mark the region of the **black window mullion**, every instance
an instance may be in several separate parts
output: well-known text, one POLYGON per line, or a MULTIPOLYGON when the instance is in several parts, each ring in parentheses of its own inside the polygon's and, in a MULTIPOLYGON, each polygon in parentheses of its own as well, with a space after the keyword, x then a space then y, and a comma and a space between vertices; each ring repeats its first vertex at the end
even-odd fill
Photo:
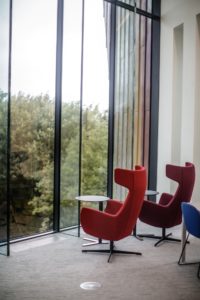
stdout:
MULTIPOLYGON (((151 103, 150 110, 150 129, 149 152, 149 176, 148 181, 149 185, 148 188, 156 191, 157 181, 157 169, 158 135, 158 124, 159 102, 159 84, 160 50, 160 20, 152 20, 152 26, 151 47, 151 86, 150 99, 151 103)), ((160 0, 152 0, 152 10, 154 14, 160 15, 160 0)))
POLYGON ((115 86, 115 55, 116 33, 116 6, 113 4, 111 4, 111 23, 110 34, 111 40, 110 39, 110 44, 109 71, 109 78, 110 82, 109 93, 109 118, 108 123, 109 121, 108 128, 108 167, 107 186, 107 192, 108 196, 112 198, 113 190, 113 163, 114 141, 114 108, 115 86))
POLYGON ((7 121, 7 222, 7 256, 11 255, 10 254, 10 127, 11 119, 10 121, 11 115, 11 64, 12 44, 12 12, 13 2, 14 1, 10 0, 9 15, 9 49, 8 68, 8 102, 7 121))
MULTIPOLYGON (((82 136, 83 130, 82 126, 83 116, 83 77, 84 57, 84 26, 85 6, 85 0, 82 0, 82 27, 81 46, 81 63, 80 86, 80 110, 79 129, 79 179, 78 194, 81 195, 82 185, 82 136)), ((80 236, 80 215, 81 203, 82 202, 78 201, 78 236, 80 236)))
POLYGON ((54 209, 53 226, 53 230, 57 232, 60 230, 60 180, 61 174, 60 176, 61 168, 61 121, 62 91, 62 63, 63 41, 63 20, 64 4, 64 0, 58 0, 57 9, 57 37, 56 60, 56 75, 55 98, 55 127, 54 150, 54 209))

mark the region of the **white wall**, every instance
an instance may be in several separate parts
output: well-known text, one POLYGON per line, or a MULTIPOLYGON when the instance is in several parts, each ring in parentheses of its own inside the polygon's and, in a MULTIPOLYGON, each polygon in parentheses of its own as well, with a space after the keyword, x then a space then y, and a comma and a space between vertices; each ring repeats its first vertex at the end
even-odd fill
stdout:
POLYGON ((158 152, 158 180, 157 189, 161 192, 165 191, 169 192, 174 189, 170 182, 165 176, 165 167, 166 163, 170 163, 182 165, 187 161, 195 163, 196 169, 196 181, 192 202, 200 205, 200 74, 200 18, 197 17, 200 12, 200 0, 161 0, 161 45, 160 78, 159 127, 158 152))

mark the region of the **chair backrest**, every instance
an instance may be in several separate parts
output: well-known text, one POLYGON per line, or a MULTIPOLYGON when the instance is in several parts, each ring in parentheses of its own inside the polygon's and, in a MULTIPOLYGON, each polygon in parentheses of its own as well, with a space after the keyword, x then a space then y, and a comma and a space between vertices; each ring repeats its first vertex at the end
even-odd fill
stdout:
POLYGON ((128 189, 128 193, 122 207, 118 213, 118 237, 119 239, 129 235, 132 231, 135 225, 142 207, 143 202, 144 200, 144 196, 146 188, 146 169, 141 166, 136 166, 134 170, 116 168, 114 174, 115 182, 120 185, 125 187, 128 189))
POLYGON ((192 195, 193 190, 195 181, 195 168, 193 164, 186 161, 185 166, 166 165, 166 176, 171 179, 177 182, 178 186, 176 191, 169 203, 168 206, 171 211, 171 219, 173 223, 172 226, 178 225, 182 222, 182 218, 181 203, 184 202, 190 202, 192 195))
POLYGON ((194 236, 198 238, 200 238, 200 211, 195 207, 192 204, 186 203, 183 202, 181 206, 182 208, 183 217, 186 228, 187 231, 194 236))

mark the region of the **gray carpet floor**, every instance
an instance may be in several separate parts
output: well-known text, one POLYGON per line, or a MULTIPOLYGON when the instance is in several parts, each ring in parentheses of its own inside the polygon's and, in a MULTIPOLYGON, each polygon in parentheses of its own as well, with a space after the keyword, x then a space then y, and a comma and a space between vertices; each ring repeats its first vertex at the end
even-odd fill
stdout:
MULTIPOLYGON (((0 300, 24 300, 28 299, 49 300, 80 300, 108 300, 113 299, 118 300, 147 300, 186 300, 184 299, 193 300, 200 299, 200 280, 196 278, 197 269, 197 265, 183 266, 178 266, 177 263, 180 252, 180 244, 176 243, 166 242, 158 247, 154 247, 154 240, 147 239, 140 241, 131 236, 127 238, 115 243, 116 248, 133 251, 142 251, 142 256, 115 254, 112 258, 110 263, 107 263, 108 254, 82 253, 83 233, 81 238, 71 236, 65 232, 18 243, 11 245, 11 257, 0 256, 0 300), (100 287, 93 290, 84 290, 79 286, 84 282, 98 282, 100 287)), ((187 259, 200 259, 200 245, 199 240, 191 237, 187 252, 187 259)), ((107 248, 109 245, 97 245, 96 248, 107 248)))

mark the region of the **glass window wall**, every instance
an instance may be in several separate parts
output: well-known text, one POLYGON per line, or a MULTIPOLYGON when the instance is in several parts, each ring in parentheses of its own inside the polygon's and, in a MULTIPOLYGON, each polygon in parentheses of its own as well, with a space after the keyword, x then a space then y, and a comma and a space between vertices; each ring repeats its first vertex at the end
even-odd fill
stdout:
MULTIPOLYGON (((74 198, 79 194, 90 194, 107 195, 108 157, 113 161, 109 165, 110 175, 115 167, 132 168, 136 164, 143 164, 148 168, 149 160, 150 94, 151 64, 151 19, 137 14, 133 6, 135 1, 123 1, 119 7, 119 1, 108 2, 100 0, 59 0, 64 6, 63 37, 61 19, 57 22, 57 0, 13 0, 12 37, 11 85, 10 188, 11 203, 10 208, 11 215, 10 222, 12 239, 26 237, 40 233, 72 227, 78 225, 78 204, 74 198), (60 174, 58 166, 60 151, 53 144, 58 140, 57 107, 57 103, 61 103, 61 157, 60 174), (63 56, 59 58, 63 38, 63 56), (60 47, 56 54, 56 41, 60 47), (54 195, 54 184, 56 183, 56 191, 54 195), (57 194, 58 184, 61 188, 57 194), (56 104, 55 101, 55 83, 56 89, 56 104), (114 130, 111 135, 111 126, 114 130), (59 37, 57 41, 56 31, 59 37), (62 71, 57 68, 62 67, 62 71), (62 85, 62 90, 58 91, 62 85)), ((6 86, 8 75, 5 70, 5 81, 0 72, 0 110, 6 109, 8 101, 6 86)), ((7 70, 8 54, 8 40, 4 39, 6 31, 0 28, 2 53, 6 55, 0 57, 0 67, 7 70), (7 51, 4 46, 7 42, 7 51)), ((136 1, 137 7, 147 12, 152 1, 136 1)), ((114 185, 113 197, 124 199, 124 190, 114 185)), ((0 121, 4 130, 5 142, 7 138, 7 114, 2 115, 0 121)), ((6 169, 7 144, 0 154, 2 168, 6 169)), ((0 182, 5 196, 6 173, 0 182)), ((4 202, 5 197, 3 195, 0 201, 4 202)))

